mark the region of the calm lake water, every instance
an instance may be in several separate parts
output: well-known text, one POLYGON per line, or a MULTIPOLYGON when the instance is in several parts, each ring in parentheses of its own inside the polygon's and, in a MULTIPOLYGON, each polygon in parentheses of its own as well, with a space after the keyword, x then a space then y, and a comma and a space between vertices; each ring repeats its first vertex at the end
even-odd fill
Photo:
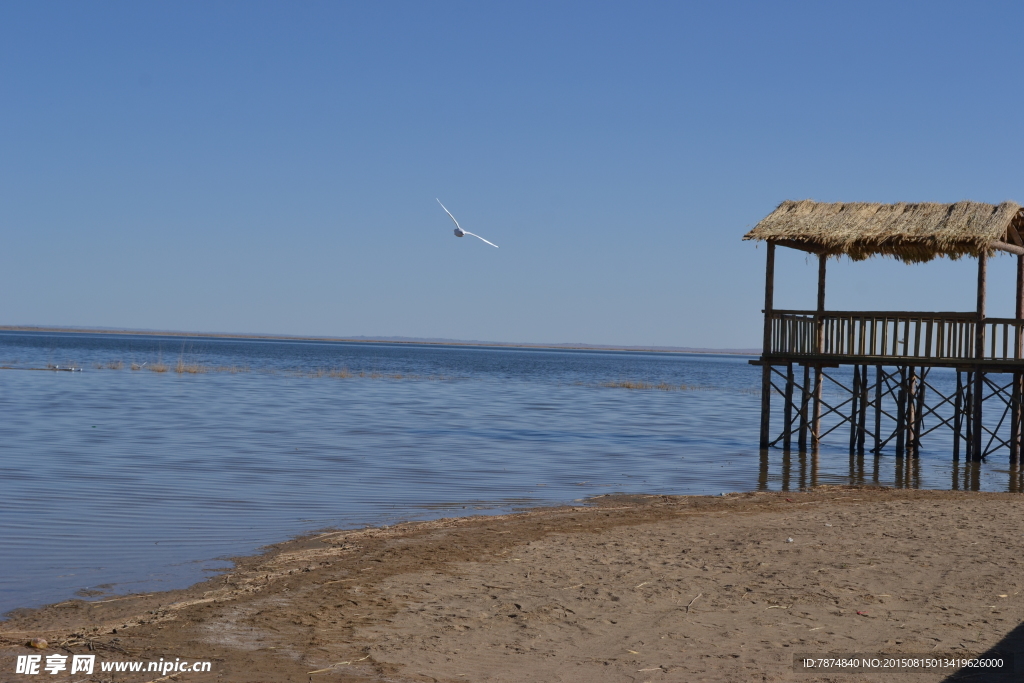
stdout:
POLYGON ((254 552, 259 546, 325 527, 342 528, 444 516, 502 512, 526 506, 562 503, 611 492, 702 494, 868 481, 884 485, 1007 490, 1012 478, 1001 455, 971 470, 952 464, 948 440, 929 436, 919 460, 872 456, 850 459, 842 430, 816 457, 757 450, 760 371, 738 356, 382 344, 271 341, 117 335, 0 333, 0 375, 0 611, 80 597, 184 587, 230 564, 222 558, 254 552), (673 390, 621 388, 622 383, 665 384, 673 390), (33 370, 50 366, 82 368, 81 372, 33 370))

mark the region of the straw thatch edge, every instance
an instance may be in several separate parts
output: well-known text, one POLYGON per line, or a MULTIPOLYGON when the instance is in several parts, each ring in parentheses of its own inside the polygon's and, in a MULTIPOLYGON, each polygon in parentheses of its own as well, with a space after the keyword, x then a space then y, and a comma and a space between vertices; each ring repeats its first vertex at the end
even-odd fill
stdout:
POLYGON ((1002 246, 1023 247, 1020 234, 1024 229, 1024 210, 1019 204, 1009 201, 996 205, 965 201, 949 204, 927 203, 821 203, 810 200, 792 201, 787 199, 744 236, 744 240, 766 241, 827 256, 846 256, 856 261, 876 256, 890 257, 909 263, 926 262, 938 257, 954 259, 993 253, 997 250, 1017 252, 1002 246))

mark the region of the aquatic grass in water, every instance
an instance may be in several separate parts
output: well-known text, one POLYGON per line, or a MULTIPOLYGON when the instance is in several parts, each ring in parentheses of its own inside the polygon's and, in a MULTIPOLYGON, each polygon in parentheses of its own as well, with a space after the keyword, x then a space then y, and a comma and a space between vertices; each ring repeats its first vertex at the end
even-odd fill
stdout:
POLYGON ((642 381, 638 381, 618 380, 620 381, 607 382, 601 383, 599 386, 607 388, 618 388, 634 390, 686 391, 713 391, 715 387, 682 384, 678 385, 662 382, 656 384, 642 381))

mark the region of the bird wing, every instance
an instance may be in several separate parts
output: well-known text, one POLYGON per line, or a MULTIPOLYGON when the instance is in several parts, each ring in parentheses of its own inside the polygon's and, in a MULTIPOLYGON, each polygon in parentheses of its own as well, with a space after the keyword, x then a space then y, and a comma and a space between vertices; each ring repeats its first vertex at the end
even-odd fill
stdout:
POLYGON ((464 230, 465 234, 473 236, 496 248, 500 248, 498 246, 483 238, 478 235, 475 234, 464 230))
POLYGON ((437 199, 438 202, 446 212, 451 218, 459 230, 462 230, 456 219, 454 217, 440 201, 441 200, 437 199))

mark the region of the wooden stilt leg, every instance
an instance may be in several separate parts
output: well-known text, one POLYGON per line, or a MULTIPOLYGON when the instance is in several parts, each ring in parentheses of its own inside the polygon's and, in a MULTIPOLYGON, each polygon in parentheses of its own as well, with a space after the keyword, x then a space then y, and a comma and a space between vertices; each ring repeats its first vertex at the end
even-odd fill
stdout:
POLYGON ((882 366, 878 365, 876 369, 875 404, 874 437, 874 446, 873 451, 876 455, 880 453, 881 447, 882 386, 883 376, 882 366))
POLYGON ((792 433, 792 423, 794 380, 793 364, 790 361, 787 366, 784 413, 784 423, 783 448, 787 451, 791 449, 792 433))
POLYGON ((918 442, 918 434, 915 430, 918 425, 918 369, 912 367, 907 371, 906 388, 906 454, 908 458, 914 456, 914 448, 918 442))
POLYGON ((850 414, 850 435, 849 444, 851 454, 855 453, 858 431, 858 421, 860 412, 858 407, 861 390, 860 389, 860 366, 854 364, 853 369, 853 377, 851 391, 850 414))
POLYGON ((807 451, 807 440, 809 424, 808 415, 808 411, 810 400, 810 368, 806 363, 803 367, 803 377, 799 415, 799 426, 798 447, 801 453, 807 451))
POLYGON ((811 444, 813 452, 819 449, 821 409, 822 385, 822 370, 820 366, 816 366, 814 370, 813 409, 813 415, 811 429, 811 444))
POLYGON ((897 417, 896 440, 896 454, 898 458, 902 458, 904 454, 905 439, 906 433, 906 379, 907 368, 902 367, 898 369, 899 375, 899 386, 897 394, 897 417))
POLYGON ((984 371, 979 367, 974 374, 974 390, 973 413, 972 419, 973 425, 973 436, 974 442, 972 452, 973 460, 977 461, 981 461, 984 456, 983 449, 983 414, 982 410, 984 386, 984 371))
POLYGON ((925 387, 924 382, 928 372, 927 368, 921 367, 920 374, 917 378, 917 385, 915 390, 916 398, 915 423, 914 426, 914 444, 913 457, 918 458, 921 445, 921 437, 924 425, 925 387))
POLYGON ((954 399, 954 407, 953 430, 954 439, 953 444, 953 458, 954 462, 959 461, 960 451, 960 445, 962 434, 963 387, 962 374, 959 368, 956 372, 957 379, 956 392, 954 399))
POLYGON ((762 367, 761 413, 760 438, 760 448, 768 448, 770 444, 770 413, 771 393, 772 389, 771 384, 771 366, 765 363, 762 367))
POLYGON ((867 408, 869 401, 868 366, 864 365, 861 371, 861 386, 860 409, 858 428, 857 451, 859 455, 863 455, 865 451, 865 443, 867 431, 866 427, 867 421, 867 408))
POLYGON ((1011 405, 1010 413, 1011 417, 1010 428, 1010 464, 1015 465, 1019 463, 1020 459, 1020 408, 1021 398, 1020 383, 1021 373, 1013 373, 1011 392, 1011 405))
MULTIPOLYGON (((974 371, 966 372, 966 382, 965 386, 966 398, 964 411, 966 454, 966 460, 969 462, 974 460, 974 421, 973 417, 974 413, 974 371)), ((965 490, 967 485, 965 479, 965 490)), ((965 477, 967 471, 965 467, 965 477)))

